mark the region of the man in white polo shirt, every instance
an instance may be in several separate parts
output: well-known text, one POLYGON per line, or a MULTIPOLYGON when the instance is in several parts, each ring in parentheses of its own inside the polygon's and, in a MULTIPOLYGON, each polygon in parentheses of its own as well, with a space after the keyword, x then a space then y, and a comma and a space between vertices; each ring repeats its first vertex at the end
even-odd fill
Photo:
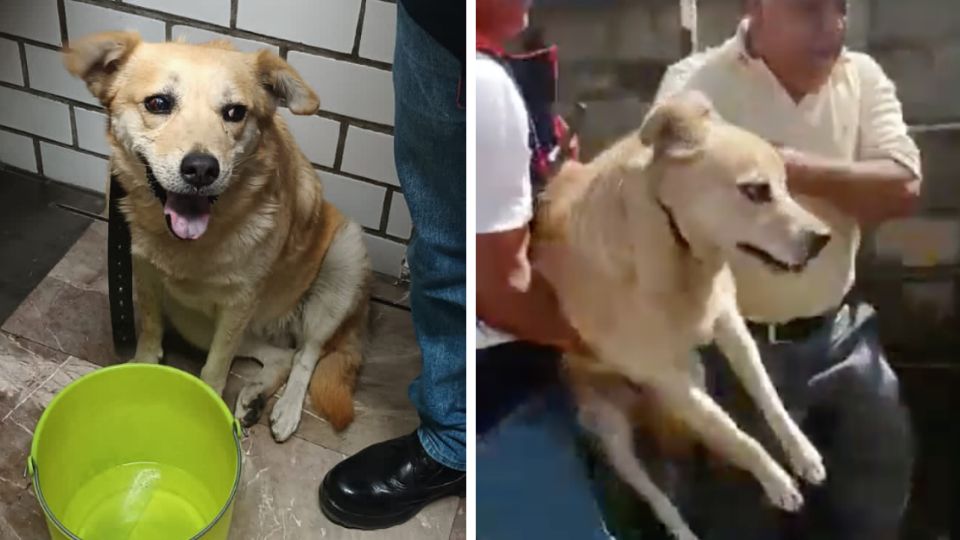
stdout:
MULTIPOLYGON (((910 213, 917 202, 921 174, 919 150, 908 134, 894 86, 877 63, 867 55, 844 49, 847 0, 748 0, 745 17, 735 36, 719 47, 683 60, 667 70, 657 100, 691 88, 705 92, 724 119, 753 131, 782 148, 790 190, 802 204, 833 226, 833 239, 804 272, 797 274, 775 274, 748 256, 733 262, 741 310, 749 321, 767 367, 784 400, 824 456, 828 477, 824 486, 806 491, 807 503, 799 519, 789 521, 763 503, 760 489, 748 481, 699 474, 683 504, 694 529, 706 539, 766 540, 786 537, 810 539, 878 540, 895 538, 909 491, 912 456, 908 417, 899 400, 898 383, 880 348, 875 314, 869 306, 848 297, 855 278, 855 257, 860 241, 860 228, 910 213)), ((768 449, 777 447, 738 385, 715 349, 703 350, 709 389, 744 427, 763 439, 768 449)))

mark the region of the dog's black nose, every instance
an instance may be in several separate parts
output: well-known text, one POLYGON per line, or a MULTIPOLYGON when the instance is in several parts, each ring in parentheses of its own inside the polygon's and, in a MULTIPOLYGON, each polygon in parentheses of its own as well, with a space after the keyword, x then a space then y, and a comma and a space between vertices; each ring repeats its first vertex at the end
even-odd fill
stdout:
POLYGON ((829 242, 832 236, 821 234, 811 232, 807 234, 806 245, 807 243, 807 256, 808 260, 814 259, 824 248, 829 242))
POLYGON ((213 183, 218 177, 220 173, 218 160, 212 155, 198 152, 193 152, 185 156, 182 160, 180 169, 182 177, 188 184, 197 188, 205 187, 213 183))

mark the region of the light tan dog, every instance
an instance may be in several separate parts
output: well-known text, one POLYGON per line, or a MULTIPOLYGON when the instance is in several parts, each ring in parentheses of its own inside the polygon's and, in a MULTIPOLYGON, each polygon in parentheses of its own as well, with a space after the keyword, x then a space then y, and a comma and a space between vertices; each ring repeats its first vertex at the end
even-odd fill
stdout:
POLYGON ((685 93, 655 108, 639 132, 630 135, 583 167, 566 167, 547 187, 537 216, 534 252, 549 250, 551 262, 541 269, 556 289, 564 312, 592 349, 593 356, 569 358, 570 376, 579 403, 581 423, 599 437, 607 457, 620 476, 650 502, 655 513, 678 539, 696 538, 674 506, 648 476, 633 449, 633 407, 653 401, 727 461, 754 474, 775 506, 797 511, 803 500, 789 474, 752 438, 743 432, 701 387, 699 364, 691 359, 695 347, 715 341, 779 439, 795 472, 808 482, 819 483, 826 478, 821 456, 786 412, 762 364, 758 349, 737 309, 734 281, 726 261, 735 253, 744 252, 767 263, 773 271, 799 271, 829 240, 827 227, 793 201, 786 190, 784 166, 774 148, 757 137, 721 120, 703 95, 685 93))
POLYGON ((253 357, 264 366, 258 377, 241 389, 235 415, 248 426, 256 422, 270 396, 286 381, 286 389, 271 413, 273 438, 283 442, 297 429, 308 384, 316 407, 340 430, 353 420, 352 394, 361 360, 361 340, 365 321, 369 264, 359 226, 343 217, 324 197, 319 177, 298 148, 276 109, 282 103, 296 114, 314 114, 320 105, 317 96, 296 72, 278 56, 265 51, 253 54, 237 52, 225 41, 196 46, 179 43, 147 44, 134 32, 99 33, 71 43, 65 53, 65 65, 72 74, 81 78, 109 112, 107 137, 112 149, 111 167, 127 193, 120 205, 130 224, 140 331, 134 362, 157 363, 163 358, 161 343, 166 318, 187 341, 209 351, 200 377, 218 392, 223 391, 234 356, 253 357))

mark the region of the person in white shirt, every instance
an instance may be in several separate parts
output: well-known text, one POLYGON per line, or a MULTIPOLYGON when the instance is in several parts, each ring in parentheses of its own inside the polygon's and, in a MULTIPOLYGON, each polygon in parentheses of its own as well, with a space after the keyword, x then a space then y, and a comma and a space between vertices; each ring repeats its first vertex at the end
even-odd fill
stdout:
POLYGON ((502 540, 540 538, 580 540, 608 539, 587 469, 578 451, 578 432, 572 403, 558 375, 560 350, 578 348, 580 338, 561 314, 555 295, 544 278, 532 266, 528 252, 534 195, 531 176, 530 117, 521 94, 503 59, 502 44, 525 28, 528 0, 477 0, 477 56, 472 68, 476 82, 476 283, 477 319, 476 411, 477 439, 476 462, 476 537, 502 540))
MULTIPOLYGON (((799 201, 833 227, 832 240, 808 268, 799 274, 773 273, 747 256, 732 263, 741 311, 750 324, 765 363, 785 403, 826 458, 827 483, 806 493, 807 502, 799 520, 791 522, 791 529, 803 539, 883 540, 895 538, 909 493, 912 462, 912 437, 907 412, 900 402, 897 378, 886 362, 880 344, 875 313, 867 304, 851 298, 861 227, 909 214, 917 203, 921 178, 920 154, 907 129, 893 83, 870 56, 844 49, 847 0, 748 0, 745 17, 734 36, 719 47, 688 57, 666 70, 657 101, 683 90, 698 90, 707 95, 723 118, 762 136, 779 147, 787 167, 788 186, 799 201)), ((710 539, 769 540, 785 537, 781 516, 762 503, 760 491, 747 481, 710 477, 696 479, 683 505, 695 531, 710 539)), ((742 392, 715 348, 702 351, 709 389, 746 429, 764 439, 763 423, 741 397, 742 392)), ((776 448, 773 439, 765 438, 767 448, 776 448)))

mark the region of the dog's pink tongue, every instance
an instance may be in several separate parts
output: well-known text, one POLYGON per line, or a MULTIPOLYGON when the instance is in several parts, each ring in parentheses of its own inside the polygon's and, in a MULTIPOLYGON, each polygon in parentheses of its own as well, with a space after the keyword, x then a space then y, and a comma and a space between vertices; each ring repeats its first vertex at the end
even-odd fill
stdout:
POLYGON ((194 240, 202 236, 207 229, 209 221, 211 203, 207 197, 178 194, 168 191, 164 211, 169 228, 178 238, 186 240, 194 240))

